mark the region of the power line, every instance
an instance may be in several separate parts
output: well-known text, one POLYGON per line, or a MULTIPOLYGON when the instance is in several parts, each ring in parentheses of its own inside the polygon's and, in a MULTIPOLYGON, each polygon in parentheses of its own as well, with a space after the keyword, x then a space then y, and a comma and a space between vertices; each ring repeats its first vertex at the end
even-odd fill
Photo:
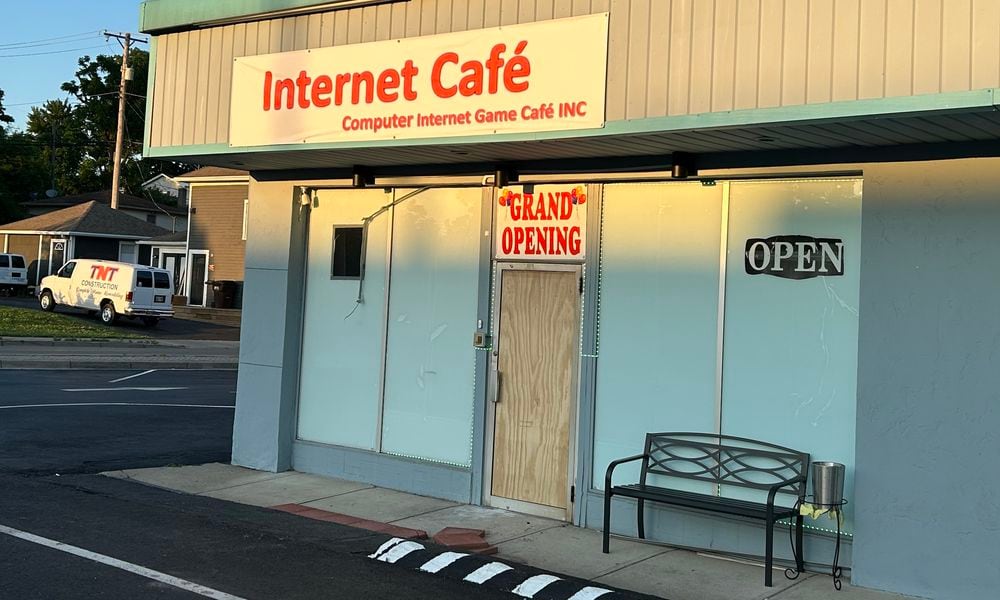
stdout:
POLYGON ((72 48, 68 49, 52 51, 15 54, 0 54, 0 58, 5 58, 26 57, 46 55, 57 54, 97 48, 104 48, 108 49, 111 47, 107 44, 106 44, 92 46, 72 48))
POLYGON ((57 43, 58 40, 71 40, 74 38, 79 38, 91 35, 100 34, 103 30, 95 30, 80 33, 54 37, 20 42, 15 42, 0 44, 0 49, 18 47, 31 47, 35 45, 39 45, 45 43, 57 43))

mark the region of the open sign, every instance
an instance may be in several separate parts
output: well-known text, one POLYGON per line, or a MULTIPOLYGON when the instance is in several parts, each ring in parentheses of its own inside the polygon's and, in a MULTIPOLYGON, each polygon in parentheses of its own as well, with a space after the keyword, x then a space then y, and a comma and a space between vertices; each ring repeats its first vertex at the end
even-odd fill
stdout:
POLYGON ((745 252, 745 269, 747 274, 754 275, 764 274, 782 278, 800 280, 823 276, 842 276, 844 271, 844 244, 841 239, 829 238, 819 238, 797 235, 789 235, 764 238, 751 238, 746 241, 745 252))

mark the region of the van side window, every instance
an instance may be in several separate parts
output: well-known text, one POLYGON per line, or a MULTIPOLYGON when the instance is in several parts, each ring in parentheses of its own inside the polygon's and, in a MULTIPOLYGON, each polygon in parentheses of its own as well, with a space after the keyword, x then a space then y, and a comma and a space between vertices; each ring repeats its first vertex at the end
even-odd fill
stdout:
POLYGON ((160 289, 170 289, 170 279, 168 273, 158 272, 153 273, 154 276, 155 288, 160 289))
POLYGON ((10 267, 10 260, 8 256, 4 255, 0 255, 0 268, 6 268, 10 267))
POLYGON ((11 257, 12 263, 12 268, 24 269, 25 265, 24 258, 19 255, 15 255, 11 257))
POLYGON ((58 273, 58 276, 62 278, 70 278, 75 268, 75 262, 69 262, 62 267, 58 273))
POLYGON ((136 278, 136 287, 141 288, 153 288, 153 280, 152 273, 148 271, 137 271, 136 278))

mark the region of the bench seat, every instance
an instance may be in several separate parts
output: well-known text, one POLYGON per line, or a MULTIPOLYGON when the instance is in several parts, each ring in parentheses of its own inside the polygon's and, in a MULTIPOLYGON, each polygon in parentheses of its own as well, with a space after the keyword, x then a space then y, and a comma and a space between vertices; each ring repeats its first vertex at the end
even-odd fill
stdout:
MULTIPOLYGON (((649 485, 635 484, 622 486, 614 486, 613 495, 647 500, 689 508, 721 513, 762 520, 767 520, 767 505, 763 503, 716 496, 672 489, 649 485)), ((773 519, 782 519, 798 515, 798 511, 792 507, 774 506, 773 519)))

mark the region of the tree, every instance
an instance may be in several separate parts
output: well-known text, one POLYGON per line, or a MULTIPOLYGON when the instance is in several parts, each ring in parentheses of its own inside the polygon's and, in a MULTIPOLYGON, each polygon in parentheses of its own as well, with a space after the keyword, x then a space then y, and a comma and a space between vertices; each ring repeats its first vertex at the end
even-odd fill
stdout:
POLYGON ((14 118, 9 115, 7 115, 4 109, 3 104, 4 91, 0 88, 0 130, 3 130, 4 126, 1 124, 5 123, 9 124, 14 122, 14 118))
POLYGON ((89 140, 81 114, 66 100, 49 100, 40 107, 33 107, 27 118, 27 130, 34 138, 47 168, 49 176, 49 188, 56 190, 61 195, 73 194, 99 189, 100 182, 95 175, 81 169, 85 157, 88 150, 95 149, 89 140))
MULTIPOLYGON (((62 84, 61 89, 75 96, 80 102, 72 110, 80 125, 80 130, 88 143, 77 169, 77 186, 86 191, 109 188, 111 184, 117 123, 118 95, 121 78, 121 56, 100 55, 93 59, 87 56, 80 57, 74 80, 62 84)), ((141 159, 146 109, 145 93, 148 75, 149 57, 146 51, 131 49, 129 55, 129 65, 132 70, 132 79, 127 82, 123 145, 122 186, 128 194, 143 195, 140 183, 158 174, 177 175, 192 169, 193 165, 146 159, 141 159)))

